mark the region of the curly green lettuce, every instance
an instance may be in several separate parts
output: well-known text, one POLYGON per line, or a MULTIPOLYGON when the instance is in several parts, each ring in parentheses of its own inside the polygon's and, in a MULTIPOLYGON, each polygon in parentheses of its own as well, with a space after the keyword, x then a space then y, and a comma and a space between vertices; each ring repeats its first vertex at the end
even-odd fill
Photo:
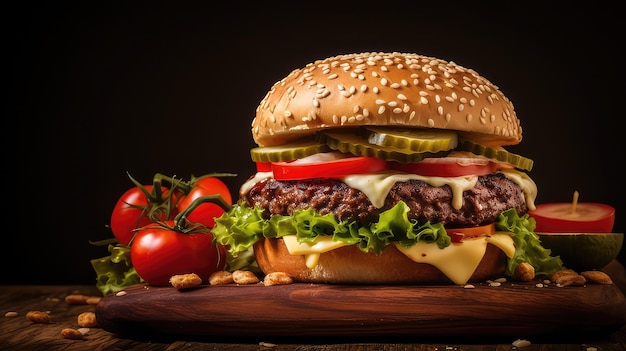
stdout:
MULTIPOLYGON (((428 223, 421 224, 408 218, 409 207, 403 202, 399 202, 392 208, 381 213, 378 221, 367 226, 360 226, 355 222, 338 222, 332 214, 322 215, 311 209, 295 211, 292 216, 274 215, 269 220, 263 219, 263 209, 257 207, 251 208, 243 204, 235 204, 231 210, 216 219, 212 233, 218 242, 228 248, 230 269, 239 269, 255 263, 252 246, 262 238, 279 238, 286 235, 296 235, 298 241, 303 243, 312 242, 320 235, 332 236, 334 241, 341 241, 348 245, 356 245, 361 251, 380 254, 384 248, 392 242, 396 242, 405 247, 410 247, 421 241, 435 244, 442 249, 450 245, 451 240, 441 223, 428 223)), ((534 233, 535 221, 527 215, 519 217, 513 208, 500 214, 496 226, 497 230, 510 232, 517 249, 513 258, 509 259, 506 271, 507 276, 514 277, 515 267, 523 261, 535 266, 536 274, 550 274, 563 268, 561 258, 551 256, 551 250, 542 247, 538 236, 534 233)))
POLYGON ((130 247, 120 244, 115 245, 109 244, 108 249, 111 255, 97 259, 92 259, 90 262, 97 276, 96 281, 96 287, 104 296, 122 290, 127 287, 144 282, 136 272, 132 264, 130 254, 130 247))

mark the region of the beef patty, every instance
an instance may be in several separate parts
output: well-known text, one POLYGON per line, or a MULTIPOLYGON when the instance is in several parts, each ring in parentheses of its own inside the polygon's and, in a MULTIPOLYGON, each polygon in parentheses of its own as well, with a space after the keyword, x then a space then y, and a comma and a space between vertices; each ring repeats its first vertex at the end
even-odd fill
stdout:
POLYGON ((448 186, 434 187, 421 180, 411 180, 404 182, 397 182, 391 189, 382 208, 376 208, 364 193, 349 186, 340 180, 322 178, 288 181, 269 179, 262 181, 253 186, 249 193, 240 199, 250 207, 258 206, 264 209, 264 215, 267 219, 273 214, 290 215, 296 210, 312 208, 321 214, 333 213, 338 221, 356 221, 362 225, 377 221, 380 213, 391 208, 399 201, 404 201, 409 207, 408 218, 423 223, 427 221, 434 223, 441 222, 449 228, 477 226, 494 222, 500 213, 514 207, 519 215, 525 214, 527 210, 524 194, 518 185, 501 174, 490 174, 479 177, 475 187, 463 192, 463 206, 458 210, 452 207, 452 189, 448 186))

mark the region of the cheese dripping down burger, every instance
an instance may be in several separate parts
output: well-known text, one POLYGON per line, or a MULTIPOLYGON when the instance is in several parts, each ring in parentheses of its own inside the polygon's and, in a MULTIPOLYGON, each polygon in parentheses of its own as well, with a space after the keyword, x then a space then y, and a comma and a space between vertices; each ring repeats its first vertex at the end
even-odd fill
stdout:
POLYGON ((252 135, 258 146, 250 151, 258 172, 241 185, 239 202, 217 220, 212 232, 228 249, 230 270, 243 268, 250 264, 264 273, 286 272, 297 282, 349 284, 461 284, 508 276, 514 279, 517 266, 524 262, 533 266, 536 275, 549 274, 563 268, 561 260, 542 246, 534 231, 535 221, 526 214, 535 207, 536 185, 525 172, 531 170, 534 161, 505 150, 503 146, 518 144, 522 138, 522 129, 511 102, 495 85, 474 71, 444 60, 415 54, 374 52, 335 56, 308 64, 273 85, 258 107, 252 125, 252 135))

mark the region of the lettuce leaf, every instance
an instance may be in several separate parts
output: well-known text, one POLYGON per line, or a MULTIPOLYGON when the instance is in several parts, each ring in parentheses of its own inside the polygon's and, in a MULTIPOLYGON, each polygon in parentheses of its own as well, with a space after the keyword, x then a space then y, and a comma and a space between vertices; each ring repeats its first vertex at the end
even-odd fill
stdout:
MULTIPOLYGON (((286 235, 296 235, 299 242, 311 242, 321 235, 332 235, 334 241, 340 241, 350 245, 357 245, 361 251, 380 254, 384 248, 392 242, 396 242, 405 247, 410 247, 419 241, 433 243, 442 249, 450 245, 451 240, 441 223, 431 223, 419 224, 413 220, 409 220, 407 214, 410 208, 404 202, 400 202, 392 208, 381 213, 378 221, 367 226, 360 226, 355 222, 338 222, 332 214, 322 215, 311 209, 295 211, 292 216, 274 215, 268 221, 263 218, 263 210, 257 207, 251 208, 242 203, 234 205, 230 211, 217 218, 212 233, 218 242, 226 246, 229 252, 228 266, 242 268, 249 264, 255 264, 252 247, 261 238, 279 238, 286 235)), ((515 255, 507 261, 506 275, 513 279, 516 266, 523 262, 527 262, 535 268, 536 275, 549 275, 563 268, 563 264, 560 258, 551 256, 551 250, 544 248, 534 231, 536 224, 534 219, 526 214, 520 217, 513 208, 501 213, 496 223, 496 230, 510 232, 516 247, 515 255)))
POLYGON ((407 216, 409 208, 404 202, 400 202, 392 208, 381 213, 377 222, 365 227, 361 227, 355 222, 337 221, 333 214, 322 215, 311 209, 297 210, 292 216, 274 215, 268 220, 264 220, 262 216, 263 210, 257 207, 252 209, 244 204, 237 204, 228 212, 216 219, 212 233, 218 242, 228 247, 230 257, 237 259, 241 253, 247 252, 260 238, 279 238, 286 235, 296 235, 299 242, 311 242, 321 235, 331 235, 334 241, 340 241, 350 245, 356 245, 364 252, 381 253, 383 249, 393 241, 398 241, 403 245, 409 247, 420 241, 436 243, 441 249, 451 244, 450 238, 441 224, 432 224, 428 223, 420 225, 415 221, 409 220, 407 216))
POLYGON ((135 270, 131 262, 129 247, 121 244, 115 245, 108 245, 108 250, 112 255, 96 259, 92 259, 90 262, 97 276, 96 285, 97 289, 105 296, 111 293, 117 292, 127 287, 143 282, 135 270))
POLYGON ((516 247, 516 250, 513 258, 509 259, 505 273, 509 277, 515 277, 515 269, 521 262, 526 262, 532 265, 535 269, 535 276, 549 275, 564 268, 563 263, 560 257, 551 255, 551 250, 543 247, 539 237, 534 231, 536 227, 535 219, 526 214, 520 217, 513 208, 502 212, 496 223, 496 229, 513 233, 512 238, 516 247))

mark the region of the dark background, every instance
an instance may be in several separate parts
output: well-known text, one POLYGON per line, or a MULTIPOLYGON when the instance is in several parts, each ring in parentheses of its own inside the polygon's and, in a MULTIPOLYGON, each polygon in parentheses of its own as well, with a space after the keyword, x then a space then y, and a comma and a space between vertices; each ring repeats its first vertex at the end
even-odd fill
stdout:
POLYGON ((351 8, 340 8, 333 2, 270 5, 224 4, 218 7, 197 3, 159 5, 154 2, 104 2, 79 5, 49 2, 27 8, 4 8, 5 101, 3 107, 5 130, 3 141, 7 164, 3 176, 10 199, 2 233, 2 282, 33 284, 92 284, 96 279, 88 260, 108 255, 105 247, 93 246, 88 242, 112 237, 106 226, 117 198, 132 185, 125 172, 148 184, 156 172, 187 178, 212 172, 236 172, 239 177, 225 179, 234 194, 254 169, 248 153, 254 145, 249 128, 258 104, 272 84, 308 62, 338 54, 367 51, 414 52, 449 60, 474 69, 497 85, 513 102, 524 129, 523 143, 508 149, 535 160, 531 175, 539 187, 538 203, 571 201, 574 190, 580 191, 580 201, 608 203, 617 209, 614 232, 624 232, 624 199, 623 174, 615 170, 624 159, 622 134, 624 65, 618 50, 623 41, 618 13, 594 1, 596 7, 505 5, 477 7, 450 3, 443 6, 413 2, 380 2, 374 8, 355 2, 351 8))

